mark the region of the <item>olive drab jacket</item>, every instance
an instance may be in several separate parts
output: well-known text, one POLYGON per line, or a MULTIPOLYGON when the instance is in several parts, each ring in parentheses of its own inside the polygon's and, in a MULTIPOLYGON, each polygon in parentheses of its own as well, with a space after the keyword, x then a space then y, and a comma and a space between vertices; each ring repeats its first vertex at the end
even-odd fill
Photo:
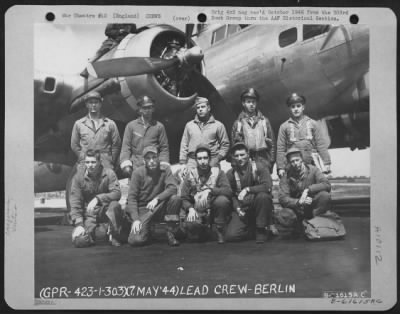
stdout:
POLYGON ((290 148, 294 146, 301 150, 303 155, 303 159, 306 164, 313 164, 312 152, 318 152, 325 165, 330 165, 331 163, 330 156, 328 151, 329 139, 324 137, 316 121, 305 115, 302 120, 298 122, 291 118, 286 121, 280 126, 277 141, 277 169, 285 169, 286 165, 286 153, 290 148))
POLYGON ((101 162, 104 167, 114 169, 114 166, 118 159, 121 147, 121 139, 115 122, 109 118, 103 117, 99 126, 96 130, 89 116, 88 115, 76 121, 73 127, 71 139, 71 148, 77 157, 77 162, 83 165, 84 158, 86 151, 90 149, 95 150, 99 150, 101 155, 101 162))
POLYGON ((71 218, 75 225, 83 223, 85 210, 88 204, 95 196, 98 200, 98 206, 108 206, 111 201, 119 201, 121 197, 120 185, 117 177, 113 170, 102 167, 97 177, 93 178, 89 177, 85 168, 79 170, 72 179, 70 200, 71 210, 71 218))
POLYGON ((299 177, 289 168, 288 172, 282 177, 279 183, 279 201, 282 207, 286 208, 297 209, 297 203, 302 194, 305 189, 309 189, 309 195, 313 196, 321 191, 331 192, 331 186, 328 180, 324 174, 316 167, 312 165, 305 164, 305 169, 303 175, 299 177))
POLYGON ((122 169, 126 166, 131 166, 135 169, 145 164, 142 155, 144 147, 150 146, 154 146, 158 149, 160 162, 169 163, 169 151, 168 140, 164 125, 159 122, 154 120, 146 127, 141 117, 128 123, 124 133, 120 158, 120 165, 122 169))

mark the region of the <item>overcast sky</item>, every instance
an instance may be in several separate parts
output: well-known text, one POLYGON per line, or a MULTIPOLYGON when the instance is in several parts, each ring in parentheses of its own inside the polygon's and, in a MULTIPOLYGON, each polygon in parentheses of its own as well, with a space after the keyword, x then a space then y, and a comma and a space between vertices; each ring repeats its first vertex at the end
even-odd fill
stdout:
MULTIPOLYGON (((56 74, 78 74, 85 66, 87 61, 96 51, 100 46, 105 37, 104 33, 105 25, 96 24, 92 25, 53 25, 49 23, 35 24, 34 51, 34 66, 35 70, 56 74)), ((331 149, 330 151, 332 162, 332 175, 337 176, 358 176, 362 175, 366 176, 370 176, 370 149, 358 150, 352 151, 347 147, 342 149, 331 149)))

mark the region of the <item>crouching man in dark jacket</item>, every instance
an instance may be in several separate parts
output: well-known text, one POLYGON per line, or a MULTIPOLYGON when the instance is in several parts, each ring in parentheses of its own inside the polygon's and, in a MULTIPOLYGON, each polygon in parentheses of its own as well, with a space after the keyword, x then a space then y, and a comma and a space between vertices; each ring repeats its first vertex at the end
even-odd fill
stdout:
POLYGON ((111 235, 111 244, 115 246, 120 246, 120 237, 123 220, 123 216, 119 200, 121 196, 120 186, 116 175, 113 170, 103 167, 101 164, 99 151, 88 150, 85 154, 84 161, 85 167, 78 170, 72 180, 70 201, 71 203, 71 217, 74 224, 75 228, 72 234, 72 240, 75 247, 86 247, 95 244, 95 231, 98 223, 109 222, 109 235, 111 235))
POLYGON ((317 167, 303 162, 302 152, 297 148, 290 148, 286 154, 287 161, 289 165, 287 173, 281 178, 279 188, 279 199, 282 209, 278 212, 276 217, 280 228, 286 229, 285 232, 291 233, 294 231, 303 231, 301 224, 303 219, 310 219, 316 216, 323 214, 330 209, 331 203, 331 185, 326 177, 317 167))
POLYGON ((200 241, 206 240, 207 226, 213 223, 215 224, 218 238, 218 243, 224 243, 224 231, 228 216, 231 209, 231 201, 232 191, 226 176, 224 172, 217 167, 211 167, 211 151, 208 145, 199 144, 195 151, 196 168, 189 169, 187 174, 183 182, 181 194, 183 208, 185 212, 185 219, 184 228, 188 236, 200 241))
POLYGON ((177 195, 177 182, 171 171, 169 166, 160 168, 160 164, 158 151, 155 146, 146 146, 143 151, 143 156, 145 164, 136 169, 132 174, 128 195, 127 212, 133 222, 128 240, 128 243, 133 246, 139 246, 149 243, 151 232, 151 224, 158 221, 167 221, 167 237, 169 246, 178 246, 179 242, 174 238, 174 227, 179 223, 179 213, 182 203, 180 199, 177 195))
POLYGON ((273 205, 271 192, 272 188, 272 182, 269 170, 263 162, 256 162, 249 159, 249 149, 244 143, 238 142, 232 147, 231 152, 233 162, 232 167, 227 173, 227 177, 234 192, 232 217, 227 227, 226 233, 225 237, 227 241, 237 241, 246 239, 249 235, 250 228, 256 228, 256 243, 262 243, 266 241, 270 231, 265 229, 272 225, 272 221, 273 205))

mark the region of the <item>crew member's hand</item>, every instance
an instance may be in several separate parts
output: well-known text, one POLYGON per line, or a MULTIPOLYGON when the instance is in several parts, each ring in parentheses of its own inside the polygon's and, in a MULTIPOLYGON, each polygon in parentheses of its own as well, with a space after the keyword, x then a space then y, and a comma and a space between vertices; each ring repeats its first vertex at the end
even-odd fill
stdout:
POLYGON ((236 210, 239 217, 244 217, 245 216, 245 212, 242 210, 240 209, 242 208, 237 208, 236 210))
POLYGON ((94 214, 94 210, 97 204, 98 204, 98 200, 96 197, 92 199, 89 203, 87 208, 87 212, 89 215, 93 215, 94 214))
POLYGON ((305 189, 302 194, 299 200, 299 204, 302 205, 304 204, 306 199, 308 195, 308 189, 305 189))
POLYGON ((164 161, 160 161, 160 169, 162 170, 166 170, 169 166, 170 168, 170 164, 169 163, 164 161))
POLYGON ((243 189, 241 189, 243 190, 239 193, 238 198, 239 201, 243 201, 243 200, 249 191, 249 188, 247 187, 243 189))
POLYGON ((122 170, 123 176, 127 178, 130 178, 132 174, 133 170, 134 169, 130 166, 125 166, 122 170))
POLYGON ((152 201, 147 204, 146 208, 150 210, 152 210, 156 207, 158 203, 158 199, 156 198, 155 197, 152 201))
POLYGON ((184 164, 183 164, 180 169, 179 171, 179 175, 182 180, 185 178, 188 172, 188 169, 186 165, 184 164))
POLYGON ((198 215, 195 209, 193 208, 189 208, 189 211, 187 216, 187 220, 188 222, 192 222, 196 220, 198 217, 198 215))
POLYGON ((309 205, 311 205, 312 201, 312 198, 310 197, 306 197, 304 201, 304 204, 309 205))
POLYGON ((136 234, 138 234, 140 231, 142 227, 142 222, 141 224, 140 220, 136 220, 132 223, 131 232, 131 233, 136 234))
POLYGON ((328 174, 331 173, 331 166, 329 165, 325 165, 325 169, 324 173, 328 174))
POLYGON ((282 178, 284 176, 285 172, 285 170, 284 169, 280 169, 279 168, 278 173, 279 178, 282 178))
POLYGON ((73 231, 72 236, 72 240, 73 240, 78 237, 84 235, 86 231, 85 230, 83 226, 77 226, 73 231))

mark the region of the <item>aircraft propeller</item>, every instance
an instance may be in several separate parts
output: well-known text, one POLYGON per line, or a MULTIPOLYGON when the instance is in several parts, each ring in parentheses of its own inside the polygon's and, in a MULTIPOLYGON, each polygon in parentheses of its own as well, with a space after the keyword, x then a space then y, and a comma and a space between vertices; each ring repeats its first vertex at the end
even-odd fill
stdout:
POLYGON ((174 58, 169 59, 146 57, 129 57, 95 61, 94 63, 89 63, 87 68, 90 75, 99 78, 107 78, 127 76, 132 76, 144 74, 152 74, 175 66, 184 65, 191 65, 200 63, 204 56, 200 47, 196 46, 189 49, 184 49, 178 52, 174 58))

